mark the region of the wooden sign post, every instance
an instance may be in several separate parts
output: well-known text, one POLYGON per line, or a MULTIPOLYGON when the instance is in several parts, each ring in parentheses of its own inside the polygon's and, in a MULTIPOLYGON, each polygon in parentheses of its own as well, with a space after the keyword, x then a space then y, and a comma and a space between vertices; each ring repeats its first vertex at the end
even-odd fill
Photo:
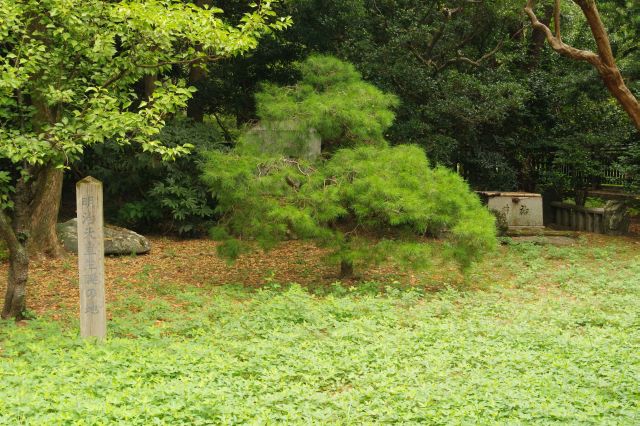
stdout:
POLYGON ((78 253, 80 284, 80 325, 82 337, 96 337, 102 340, 106 335, 106 316, 104 278, 104 256, 102 183, 91 176, 76 183, 76 188, 78 239, 78 253))

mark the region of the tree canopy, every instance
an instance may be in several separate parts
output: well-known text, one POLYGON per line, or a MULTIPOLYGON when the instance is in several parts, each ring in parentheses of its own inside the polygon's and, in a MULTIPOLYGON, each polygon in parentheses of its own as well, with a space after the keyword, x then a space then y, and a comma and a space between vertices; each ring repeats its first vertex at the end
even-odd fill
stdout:
POLYGON ((168 78, 173 66, 200 64, 242 54, 256 47, 261 34, 288 26, 288 20, 271 19, 270 2, 266 2, 249 14, 243 15, 239 27, 222 21, 222 9, 195 7, 191 4, 159 0, 147 0, 140 2, 71 1, 54 0, 18 2, 3 0, 0 4, 0 43, 3 61, 2 65, 0 118, 3 124, 0 130, 0 157, 20 165, 66 164, 80 155, 85 146, 106 141, 141 144, 143 150, 156 152, 167 159, 188 151, 188 143, 170 148, 149 137, 157 134, 167 116, 185 106, 193 90, 185 85, 185 80, 168 78), (164 73, 149 98, 140 100, 133 86, 144 76, 153 73, 164 73))
POLYGON ((189 65, 205 66, 207 62, 243 54, 256 47, 260 36, 271 31, 285 28, 290 24, 287 18, 276 19, 271 8, 272 2, 265 2, 240 18, 238 26, 222 21, 221 9, 167 0, 149 0, 132 2, 45 0, 17 2, 2 0, 0 4, 0 47, 2 72, 0 76, 0 163, 9 165, 10 171, 1 173, 0 233, 11 251, 11 271, 2 316, 20 316, 23 310, 28 263, 26 248, 32 255, 41 252, 56 254, 59 249, 55 233, 62 183, 62 169, 72 161, 80 158, 86 148, 99 143, 139 144, 143 150, 156 153, 166 160, 188 152, 192 145, 187 141, 167 147, 156 137, 167 117, 185 107, 194 89, 187 86, 185 80, 172 75, 174 68, 189 65), (153 73, 153 87, 143 96, 136 92, 135 85, 153 73), (5 212, 10 209, 12 218, 5 212))

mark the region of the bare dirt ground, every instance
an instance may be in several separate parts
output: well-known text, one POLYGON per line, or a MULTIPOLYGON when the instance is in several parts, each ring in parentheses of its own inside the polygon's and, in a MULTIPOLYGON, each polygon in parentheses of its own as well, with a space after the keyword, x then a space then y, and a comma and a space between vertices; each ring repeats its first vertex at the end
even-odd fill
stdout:
MULTIPOLYGON (((329 286, 338 281, 338 266, 325 260, 326 251, 311 244, 298 241, 288 241, 268 252, 258 251, 243 255, 236 262, 230 263, 216 254, 216 242, 207 239, 181 240, 151 236, 152 250, 148 255, 112 257, 105 258, 105 277, 107 304, 134 294, 147 300, 154 300, 162 290, 195 287, 205 290, 224 285, 236 285, 253 288, 272 285, 296 283, 313 288, 329 286)), ((348 286, 356 286, 373 281, 383 286, 393 283, 405 286, 419 286, 429 291, 434 291, 448 287, 484 288, 491 283, 509 286, 516 276, 527 269, 527 260, 513 255, 511 247, 503 246, 495 253, 490 255, 478 265, 469 280, 465 280, 454 264, 440 262, 434 257, 434 267, 422 272, 409 272, 387 265, 356 269, 357 276, 349 282, 342 282, 348 286)), ((55 318, 61 318, 79 310, 79 295, 77 257, 72 253, 61 258, 36 261, 31 263, 26 307, 38 317, 45 313, 55 318)), ((579 239, 565 249, 575 250, 581 260, 593 265, 596 270, 604 260, 592 258, 591 251, 606 248, 618 258, 635 258, 640 252, 640 240, 636 237, 611 237, 593 234, 581 234, 579 239)), ((4 294, 6 286, 7 262, 0 262, 0 294, 4 294)), ((567 267, 567 259, 560 258, 551 261, 558 268, 567 267)), ((541 287, 544 287, 544 276, 540 276, 541 287)))
MULTIPOLYGON (((237 261, 230 263, 216 254, 216 243, 210 240, 180 240, 151 237, 152 250, 148 255, 111 257, 105 258, 105 279, 107 302, 115 299, 123 286, 139 288, 138 294, 154 297, 150 283, 161 281, 166 284, 188 287, 192 286, 205 288, 229 284, 236 284, 249 287, 258 287, 271 283, 296 283, 306 286, 330 285, 338 280, 338 266, 329 264, 323 259, 327 251, 308 243, 289 241, 268 252, 258 251, 240 257, 237 261)), ((27 300, 28 309, 38 315, 47 312, 55 314, 58 310, 76 309, 79 303, 77 256, 72 253, 58 259, 45 259, 31 263, 27 300)), ((375 267, 363 271, 356 277, 358 281, 375 280, 389 281, 396 279, 409 282, 416 281, 414 275, 387 267, 375 267)), ((6 287, 7 261, 0 263, 0 294, 4 294, 6 287)))

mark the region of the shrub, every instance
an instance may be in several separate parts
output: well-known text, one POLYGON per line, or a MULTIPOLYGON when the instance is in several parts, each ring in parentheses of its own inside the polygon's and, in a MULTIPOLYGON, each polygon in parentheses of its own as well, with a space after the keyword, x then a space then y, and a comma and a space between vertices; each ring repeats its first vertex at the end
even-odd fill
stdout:
POLYGON ((88 155, 81 166, 86 174, 90 174, 105 182, 106 197, 109 197, 109 203, 105 203, 109 220, 135 229, 159 231, 184 235, 195 235, 203 233, 210 227, 213 216, 212 200, 208 190, 199 180, 198 175, 201 151, 219 149, 223 144, 223 138, 216 127, 209 124, 195 123, 188 120, 176 119, 166 125, 157 137, 166 147, 187 143, 196 146, 190 154, 179 158, 172 162, 161 162, 154 154, 138 151, 132 146, 114 148, 107 145, 95 147, 93 152, 88 155))
POLYGON ((364 146, 337 151, 331 159, 318 164, 288 158, 217 152, 208 153, 204 169, 203 180, 211 189, 217 200, 216 210, 221 216, 220 222, 212 231, 212 237, 224 242, 219 247, 221 253, 234 258, 249 247, 243 242, 252 238, 267 250, 279 241, 292 237, 314 241, 331 249, 331 256, 340 262, 343 275, 349 275, 354 267, 391 260, 415 268, 428 266, 430 244, 423 244, 421 237, 442 237, 447 241, 446 252, 464 269, 496 244, 493 216, 481 204, 478 198, 458 175, 444 168, 430 168, 423 150, 414 146, 405 145, 392 148, 364 146))

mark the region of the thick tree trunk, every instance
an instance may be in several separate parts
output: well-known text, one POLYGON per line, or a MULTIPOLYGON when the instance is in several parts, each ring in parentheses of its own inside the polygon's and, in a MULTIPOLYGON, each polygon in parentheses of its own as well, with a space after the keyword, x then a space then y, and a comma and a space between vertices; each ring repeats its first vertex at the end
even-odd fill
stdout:
POLYGON ((25 249, 22 246, 17 252, 10 255, 10 259, 7 288, 2 313, 2 319, 13 318, 19 320, 23 318, 23 314, 26 308, 26 287, 28 278, 29 260, 25 249))
POLYGON ((26 249, 19 240, 10 224, 6 215, 0 211, 0 235, 7 243, 10 254, 8 280, 4 303, 1 315, 3 319, 9 318, 22 319, 26 306, 26 288, 28 277, 29 260, 26 249))
POLYGON ((63 171, 52 166, 46 166, 35 171, 34 175, 28 186, 30 190, 28 199, 23 212, 15 214, 20 217, 17 229, 27 234, 26 249, 31 259, 43 256, 56 257, 61 254, 61 250, 56 233, 56 229, 62 192, 63 171))
POLYGON ((57 257, 61 252, 55 229, 60 205, 63 171, 52 166, 45 166, 29 170, 29 179, 19 178, 16 187, 16 195, 14 199, 14 217, 12 222, 4 212, 0 211, 0 236, 7 244, 9 251, 9 267, 7 287, 2 313, 2 318, 12 318, 21 319, 26 305, 26 289, 30 258, 36 258, 44 255, 57 257))

